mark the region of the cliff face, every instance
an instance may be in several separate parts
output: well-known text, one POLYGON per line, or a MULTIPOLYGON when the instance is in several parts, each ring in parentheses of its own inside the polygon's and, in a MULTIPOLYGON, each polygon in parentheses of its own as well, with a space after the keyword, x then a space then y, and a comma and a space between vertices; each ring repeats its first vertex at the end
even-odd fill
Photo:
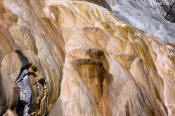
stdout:
POLYGON ((41 99, 39 103, 40 107, 34 106, 35 102, 32 103, 33 107, 32 113, 40 113, 41 115, 58 116, 135 116, 139 115, 146 116, 171 116, 175 115, 175 52, 175 45, 163 43, 159 38, 150 35, 130 26, 125 22, 121 21, 108 10, 99 6, 88 2, 80 1, 23 0, 4 0, 0 2, 0 73, 0 113, 6 116, 14 116, 19 114, 17 107, 19 103, 19 88, 17 87, 16 80, 18 78, 22 65, 20 58, 14 51, 19 50, 28 58, 29 62, 37 67, 39 71, 40 84, 35 84, 37 78, 29 77, 33 89, 34 99, 38 89, 42 95, 38 95, 41 99), (46 86, 42 83, 46 81, 46 86))

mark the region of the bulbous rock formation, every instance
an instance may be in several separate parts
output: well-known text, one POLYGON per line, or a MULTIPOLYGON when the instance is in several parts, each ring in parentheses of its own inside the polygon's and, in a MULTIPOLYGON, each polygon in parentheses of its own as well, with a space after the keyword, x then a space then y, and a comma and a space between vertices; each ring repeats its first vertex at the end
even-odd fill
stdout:
POLYGON ((140 116, 171 116, 175 115, 175 66, 175 45, 163 43, 160 39, 156 37, 143 32, 118 19, 113 13, 106 9, 95 4, 83 1, 25 0, 4 0, 0 2, 0 92, 0 114, 6 116, 15 116, 20 113, 16 110, 19 103, 19 91, 16 81, 20 73, 21 68, 23 65, 19 57, 14 51, 19 49, 32 65, 36 66, 39 72, 39 80, 37 80, 38 73, 32 76, 34 77, 29 76, 31 86, 33 94, 32 104, 36 104, 34 108, 29 113, 33 114, 53 116, 140 116), (39 89, 42 95, 36 94, 39 89), (36 99, 41 99, 38 103, 36 99))

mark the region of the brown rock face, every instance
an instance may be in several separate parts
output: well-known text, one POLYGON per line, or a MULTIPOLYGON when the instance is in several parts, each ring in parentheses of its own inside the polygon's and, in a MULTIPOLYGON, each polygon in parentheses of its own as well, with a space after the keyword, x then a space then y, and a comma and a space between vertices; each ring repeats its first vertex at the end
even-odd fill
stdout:
POLYGON ((29 77, 30 85, 32 92, 32 108, 29 115, 70 116, 175 116, 175 45, 163 43, 157 38, 147 34, 133 27, 115 17, 110 11, 97 5, 87 2, 80 1, 24 0, 2 0, 0 3, 0 115, 9 116, 15 116, 19 114, 18 108, 20 94, 20 90, 16 81, 20 74, 23 64, 20 58, 14 50, 20 50, 33 66, 37 67, 37 71, 33 68, 29 68, 29 72, 33 72, 29 77))

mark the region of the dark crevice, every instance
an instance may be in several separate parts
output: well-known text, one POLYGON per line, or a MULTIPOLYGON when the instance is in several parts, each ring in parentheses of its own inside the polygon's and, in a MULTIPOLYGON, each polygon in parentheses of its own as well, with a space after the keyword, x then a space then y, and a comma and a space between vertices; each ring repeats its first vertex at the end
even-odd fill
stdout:
POLYGON ((16 50, 15 52, 16 52, 22 63, 22 66, 28 65, 29 63, 29 61, 27 57, 25 56, 24 55, 20 50, 16 50))
POLYGON ((166 20, 170 20, 171 21, 172 20, 172 22, 175 22, 175 11, 174 13, 173 9, 175 5, 175 1, 171 6, 170 4, 170 7, 165 17, 166 20), (174 16, 173 17, 171 16, 173 12, 174 16), (173 18, 174 19, 172 19, 172 18, 173 18))
POLYGON ((18 116, 29 116, 32 102, 32 92, 29 80, 29 68, 31 65, 29 62, 28 58, 25 55, 24 57, 23 53, 19 50, 14 51, 16 52, 21 61, 22 65, 19 75, 16 81, 16 83, 19 89, 19 94, 18 92, 19 96, 18 101, 16 109, 16 114, 17 112, 18 116))
POLYGON ((102 3, 104 7, 111 11, 112 11, 112 10, 110 6, 106 1, 107 0, 102 0, 102 3))
POLYGON ((16 108, 16 112, 18 115, 19 116, 23 116, 24 106, 25 108, 25 103, 23 103, 23 102, 19 100, 17 105, 16 108))
POLYGON ((175 23, 175 3, 174 1, 171 5, 161 4, 162 9, 166 12, 165 19, 173 23, 175 23))
POLYGON ((28 62, 30 61, 28 59, 25 55, 24 57, 23 53, 19 50, 14 51, 17 53, 21 61, 22 65, 19 75, 17 78, 16 83, 19 89, 19 93, 18 91, 19 97, 17 105, 16 112, 19 116, 31 116, 29 115, 36 116, 47 116, 47 110, 48 104, 47 97, 48 93, 48 89, 46 80, 40 77, 40 72, 38 68, 34 65, 28 62))

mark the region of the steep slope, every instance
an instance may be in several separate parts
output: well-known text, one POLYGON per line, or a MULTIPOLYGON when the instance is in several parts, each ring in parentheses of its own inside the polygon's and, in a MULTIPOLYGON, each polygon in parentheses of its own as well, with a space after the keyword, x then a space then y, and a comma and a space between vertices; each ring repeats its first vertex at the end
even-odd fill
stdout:
MULTIPOLYGON (((16 108, 19 101, 19 91, 15 81, 19 75, 22 64, 19 57, 14 51, 18 49, 28 58, 30 63, 34 64, 39 70, 41 79, 45 81, 46 85, 44 89, 40 85, 30 85, 36 88, 39 86, 45 95, 39 104, 39 110, 32 111, 32 113, 39 113, 43 115, 47 114, 51 116, 113 116, 135 116, 139 115, 148 116, 173 116, 175 112, 175 96, 174 92, 175 84, 175 48, 174 44, 168 44, 164 43, 158 38, 143 32, 118 19, 113 13, 106 9, 92 3, 80 1, 59 1, 27 0, 4 0, 0 5, 1 10, 0 27, 0 53, 1 51, 0 60, 1 64, 0 77, 0 113, 9 116, 17 115, 16 108)), ((33 94, 35 92, 33 88, 33 94)))
POLYGON ((158 37, 162 40, 167 43, 175 43, 175 23, 173 23, 175 19, 175 7, 173 7, 173 8, 167 17, 168 20, 165 19, 166 16, 170 9, 170 6, 172 6, 174 2, 174 0, 106 0, 109 5, 115 14, 117 16, 121 19, 128 22, 128 23, 137 28, 142 30, 147 33, 152 34, 158 37))

